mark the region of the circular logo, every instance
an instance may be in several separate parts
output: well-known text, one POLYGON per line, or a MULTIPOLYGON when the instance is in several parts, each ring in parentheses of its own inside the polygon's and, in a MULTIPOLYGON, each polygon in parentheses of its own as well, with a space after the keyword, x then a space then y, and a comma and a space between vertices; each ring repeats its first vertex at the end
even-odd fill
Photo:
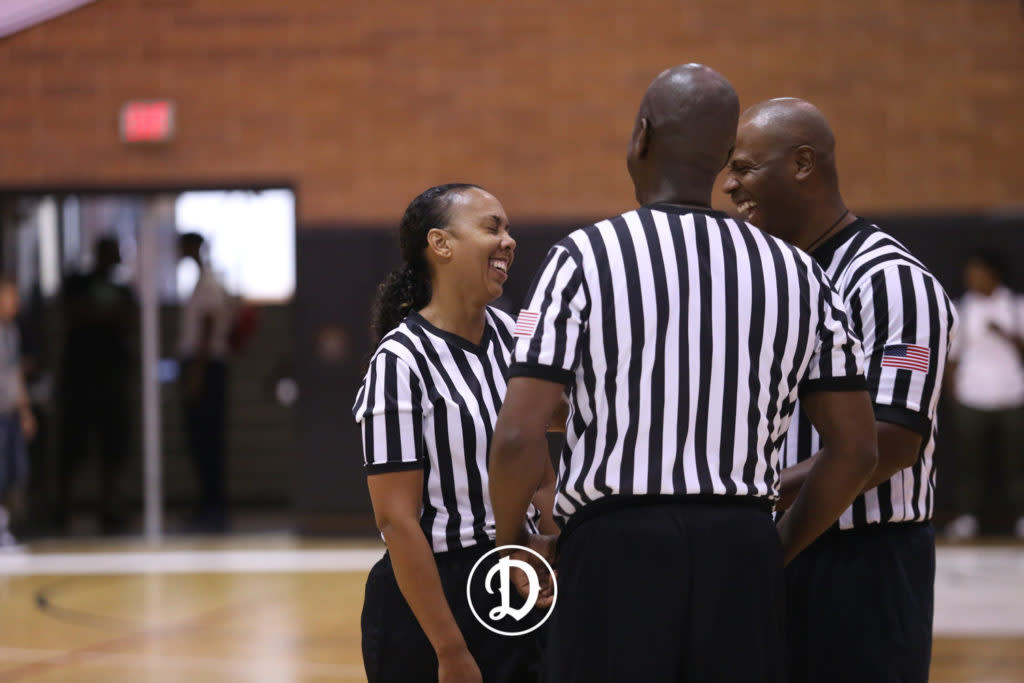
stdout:
POLYGON ((537 629, 549 618, 555 607, 558 591, 554 573, 551 567, 539 553, 526 547, 517 545, 508 545, 495 548, 481 557, 472 568, 466 585, 466 596, 470 609, 477 621, 490 631, 502 636, 518 636, 527 634, 537 629), (534 565, 527 561, 511 556, 502 556, 501 552, 506 550, 527 552, 541 563, 550 577, 552 588, 551 604, 545 607, 536 608, 543 585, 534 565), (514 582, 516 577, 525 579, 529 587, 527 597, 521 595, 514 582))

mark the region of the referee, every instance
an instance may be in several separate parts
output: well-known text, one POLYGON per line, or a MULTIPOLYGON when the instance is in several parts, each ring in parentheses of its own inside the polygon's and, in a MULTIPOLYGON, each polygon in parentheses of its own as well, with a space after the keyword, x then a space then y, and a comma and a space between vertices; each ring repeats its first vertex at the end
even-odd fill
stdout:
MULTIPOLYGON (((804 551, 787 569, 787 611, 789 667, 792 681, 830 683, 897 680, 906 683, 927 682, 930 659, 935 565, 934 529, 931 522, 934 502, 936 411, 948 350, 957 326, 956 314, 944 290, 928 270, 897 241, 847 209, 839 192, 832 132, 820 111, 805 101, 787 98, 760 103, 743 114, 725 188, 748 221, 810 253, 834 282, 847 307, 853 331, 862 341, 868 386, 877 422, 878 467, 861 494, 842 514, 837 525, 804 551)), ((835 443, 813 427, 809 406, 800 403, 784 447, 780 508, 784 508, 800 490, 823 445, 835 443)))
MULTIPOLYGON (((354 405, 354 416, 361 425, 369 491, 377 523, 388 547, 387 553, 369 572, 361 620, 363 657, 369 683, 531 683, 537 680, 539 653, 535 633, 510 639, 490 632, 472 616, 466 593, 467 580, 476 561, 494 546, 494 519, 487 491, 487 462, 489 442, 506 387, 505 377, 513 344, 513 319, 488 305, 502 294, 516 245, 508 231, 508 220, 499 200, 475 185, 450 183, 425 190, 408 206, 399 229, 404 264, 381 285, 374 308, 374 331, 380 341, 354 405)), ((473 595, 476 602, 484 598, 482 584, 473 595)))
POLYGON ((656 78, 643 97, 628 150, 628 167, 641 208, 573 232, 549 251, 520 312, 508 390, 491 445, 490 482, 499 546, 515 542, 550 547, 522 532, 520 523, 547 459, 544 426, 567 386, 571 402, 566 445, 559 462, 555 516, 560 525, 557 604, 551 620, 546 669, 549 681, 568 682, 783 681, 783 564, 830 526, 859 492, 875 465, 874 426, 856 339, 849 334, 842 305, 820 268, 799 250, 709 207, 713 183, 730 156, 739 112, 737 94, 724 78, 707 67, 693 64, 668 69, 656 78), (777 531, 770 514, 778 485, 778 457, 798 394, 829 445, 777 531))

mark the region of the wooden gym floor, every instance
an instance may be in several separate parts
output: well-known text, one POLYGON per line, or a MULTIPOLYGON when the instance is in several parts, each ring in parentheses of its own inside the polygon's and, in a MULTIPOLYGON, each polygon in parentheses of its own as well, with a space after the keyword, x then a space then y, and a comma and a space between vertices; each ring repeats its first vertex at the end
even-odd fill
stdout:
MULTIPOLYGON (((243 682, 280 683, 324 681, 345 682, 364 681, 359 650, 359 615, 366 570, 382 553, 381 544, 336 542, 316 544, 266 536, 234 538, 220 542, 176 540, 153 551, 137 543, 52 543, 35 546, 24 552, 0 554, 0 682, 27 681, 38 683, 243 682)), ((936 634, 931 679, 933 683, 1019 683, 1024 680, 1024 544, 1000 546, 942 546, 939 551, 936 591, 936 634)))

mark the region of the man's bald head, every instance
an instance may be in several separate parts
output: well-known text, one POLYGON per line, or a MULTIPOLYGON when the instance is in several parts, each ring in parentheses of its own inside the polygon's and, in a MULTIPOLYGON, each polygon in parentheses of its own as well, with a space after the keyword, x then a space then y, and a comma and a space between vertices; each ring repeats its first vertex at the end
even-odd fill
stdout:
POLYGON ((763 102, 748 109, 740 118, 734 151, 723 188, 746 219, 770 233, 799 246, 813 246, 813 240, 839 216, 841 221, 846 215, 846 208, 839 191, 835 159, 835 137, 823 114, 811 103, 795 98, 780 98, 763 102))
MULTIPOLYGON (((711 68, 698 64, 686 64, 667 69, 657 76, 645 93, 637 115, 628 161, 640 201, 641 186, 656 183, 682 185, 712 185, 716 176, 726 162, 734 142, 739 111, 739 102, 735 91, 727 80, 711 68)), ((688 186, 683 194, 692 191, 688 186)))
POLYGON ((838 183, 835 165, 835 137, 826 119, 820 110, 809 102, 796 98, 776 98, 753 106, 742 115, 739 126, 744 135, 758 136, 762 144, 773 146, 777 152, 805 146, 813 150, 817 171, 832 183, 838 183))

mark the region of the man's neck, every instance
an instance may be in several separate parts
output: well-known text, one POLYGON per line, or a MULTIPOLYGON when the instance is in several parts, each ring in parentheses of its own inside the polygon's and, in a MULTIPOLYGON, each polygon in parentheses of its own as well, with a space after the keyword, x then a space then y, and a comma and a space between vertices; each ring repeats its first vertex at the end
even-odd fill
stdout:
POLYGON ((711 207, 711 197, 713 178, 710 183, 705 179, 695 179, 689 173, 675 176, 665 175, 658 178, 643 188, 637 188, 637 197, 642 206, 658 203, 665 203, 689 207, 706 209, 711 207))
POLYGON ((812 252, 826 243, 848 225, 857 219, 846 207, 840 197, 834 201, 824 202, 816 206, 809 206, 807 212, 802 216, 798 216, 794 222, 796 226, 794 238, 790 241, 801 250, 812 252))

